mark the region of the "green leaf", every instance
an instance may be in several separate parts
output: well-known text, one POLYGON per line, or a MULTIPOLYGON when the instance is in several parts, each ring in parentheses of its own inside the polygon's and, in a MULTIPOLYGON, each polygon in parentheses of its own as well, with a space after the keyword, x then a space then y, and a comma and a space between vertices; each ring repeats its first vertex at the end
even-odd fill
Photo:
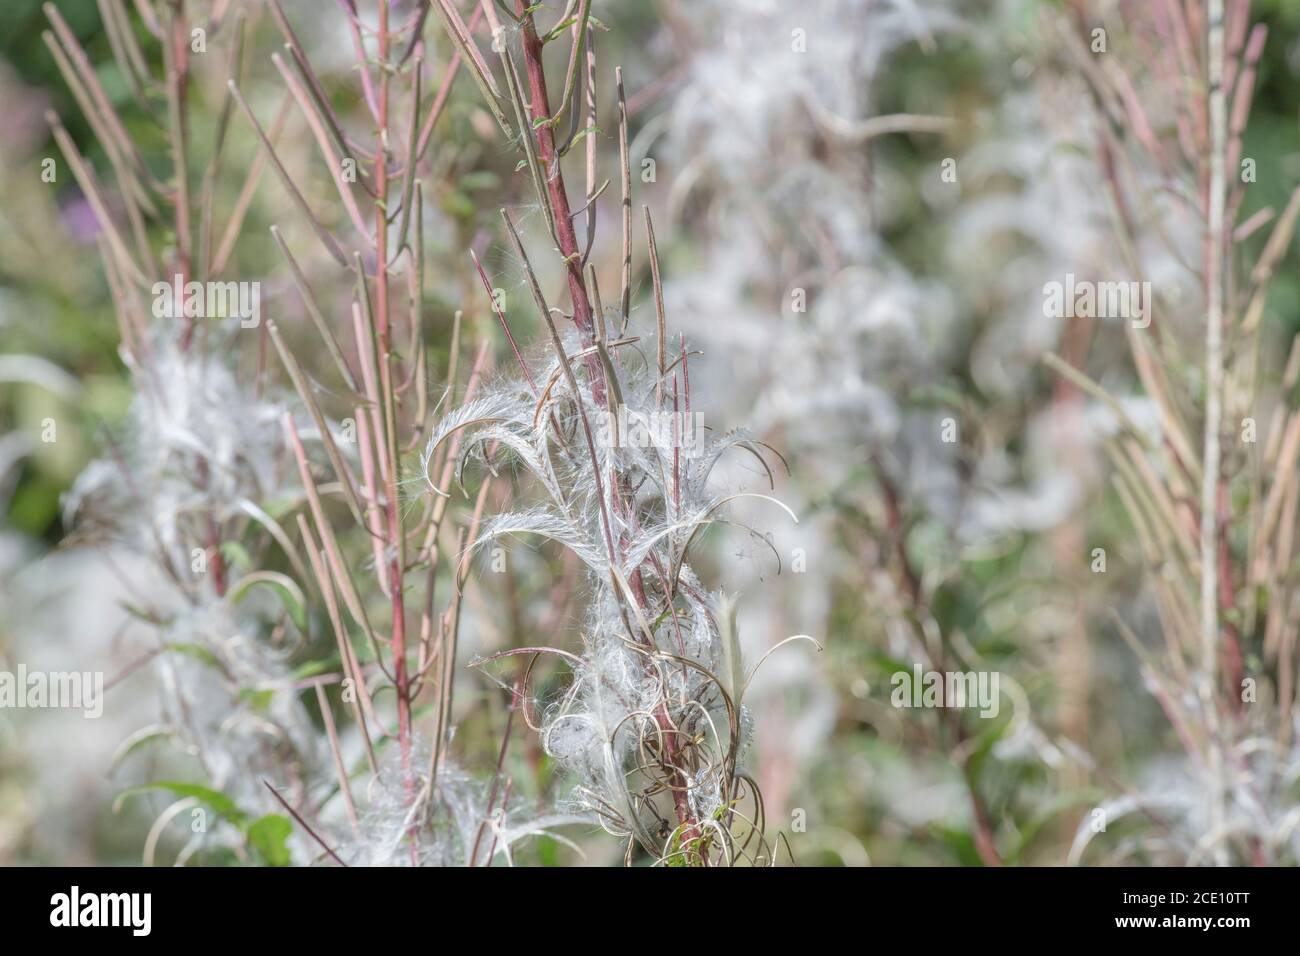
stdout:
POLYGON ((209 666, 218 666, 219 662, 214 653, 204 646, 191 642, 167 642, 166 648, 170 651, 191 657, 209 666))
POLYGON ((154 790, 165 790, 179 797, 196 799, 230 822, 242 828, 249 817, 225 794, 199 784, 176 781, 159 781, 124 790, 114 801, 113 812, 117 813, 126 799, 134 795, 154 790))
POLYGON ((118 604, 127 614, 146 623, 158 626, 164 626, 168 624, 169 620, 145 608, 127 601, 122 601, 118 604))
POLYGON ((577 16, 571 16, 555 25, 542 39, 543 45, 547 44, 560 35, 566 29, 572 26, 577 20, 577 16))
POLYGON ((286 842, 292 831, 292 822, 286 817, 279 814, 268 814, 259 818, 248 826, 246 833, 249 842, 269 866, 287 866, 290 861, 290 854, 286 842))
POLYGON ((253 563, 248 551, 239 541, 223 541, 220 546, 220 553, 232 567, 245 571, 253 567, 253 563))
POLYGON ((599 133, 603 132, 600 127, 593 125, 584 128, 577 132, 569 142, 564 147, 562 151, 562 155, 567 155, 569 151, 585 137, 594 133, 599 133))
POLYGON ((256 711, 263 714, 268 711, 274 698, 274 691, 270 689, 243 688, 239 692, 239 698, 256 711))
POLYGON ((110 760, 109 767, 110 774, 131 754, 151 743, 170 739, 176 735, 176 729, 169 725, 154 724, 138 730, 125 739, 119 746, 110 760))
POLYGON ((307 661, 295 668, 291 676, 295 682, 327 673, 336 672, 340 669, 341 660, 338 654, 334 653, 327 658, 307 661))
POLYGON ((936 831, 941 840, 955 857, 960 866, 977 867, 982 866, 983 862, 977 850, 973 836, 967 830, 944 826, 936 826, 936 831))
POLYGON ((279 572, 259 571, 245 576, 229 591, 228 598, 233 605, 239 603, 253 587, 260 585, 269 586, 277 592, 286 610, 299 630, 305 633, 307 629, 305 608, 306 600, 302 590, 293 579, 279 572))
POLYGON ((559 842, 548 836, 543 836, 536 841, 536 850, 540 867, 556 867, 560 866, 559 842))

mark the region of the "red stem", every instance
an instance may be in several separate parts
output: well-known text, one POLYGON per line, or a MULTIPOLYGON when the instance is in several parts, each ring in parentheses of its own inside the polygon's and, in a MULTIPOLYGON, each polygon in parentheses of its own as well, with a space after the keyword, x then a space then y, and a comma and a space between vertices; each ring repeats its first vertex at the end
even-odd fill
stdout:
MULTIPOLYGON (((565 262, 567 282, 574 309, 573 321, 581 333, 584 348, 589 348, 594 342, 593 312, 583 278, 582 259, 554 139, 542 53, 542 45, 531 13, 525 14, 528 4, 523 0, 515 0, 516 14, 521 17, 521 35, 530 95, 530 112, 537 125, 534 131, 539 162, 546 177, 546 188, 554 216, 559 247, 565 262)), ((592 386, 593 397, 599 405, 604 401, 604 379, 599 357, 591 352, 585 360, 592 386)))
MULTIPOLYGON (((407 668, 402 556, 403 532, 396 486, 399 462, 390 454, 386 477, 386 510, 389 557, 388 569, 392 614, 392 643, 399 743, 408 797, 412 796, 411 761, 411 714, 410 683, 407 668)), ((378 96, 378 136, 375 177, 376 185, 375 219, 376 253, 375 310, 381 397, 392 410, 395 404, 387 397, 392 395, 391 340, 389 316, 388 245, 387 241, 388 159, 389 70, 381 69, 378 96)), ((378 58, 381 64, 387 64, 389 53, 388 2, 379 2, 378 43, 378 58)), ((396 421, 388 419, 384 453, 393 448, 396 421)))
MULTIPOLYGON (((542 45, 526 0, 515 0, 515 10, 520 19, 522 44, 530 96, 530 111, 536 126, 534 131, 539 162, 546 177, 546 187, 556 226, 556 238, 565 263, 568 285, 574 309, 574 321, 581 334, 584 347, 590 347, 594 342, 593 312, 583 278, 582 259, 554 139, 542 54, 542 45)), ((689 804, 686 779, 679 769, 680 749, 677 738, 679 732, 672 724, 665 702, 661 700, 655 712, 656 720, 664 736, 664 765, 671 768, 669 775, 676 812, 683 829, 680 842, 684 846, 698 839, 699 831, 689 804)), ((605 403, 604 375, 599 356, 592 352, 585 359, 594 400, 600 405, 605 403)), ((638 569, 633 573, 632 587, 643 609, 648 605, 638 569)))

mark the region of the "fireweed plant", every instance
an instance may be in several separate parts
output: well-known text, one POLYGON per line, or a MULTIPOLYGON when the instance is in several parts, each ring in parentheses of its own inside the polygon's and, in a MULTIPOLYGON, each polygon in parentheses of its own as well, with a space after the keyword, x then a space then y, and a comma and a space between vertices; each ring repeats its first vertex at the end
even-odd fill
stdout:
MULTIPOLYGON (((423 32, 430 7, 417 3, 396 23, 389 4, 378 3, 368 20, 353 3, 343 4, 372 135, 362 143, 345 130, 278 0, 268 6, 285 42, 285 56, 270 57, 312 133, 352 228, 342 237, 319 222, 248 103, 232 81, 230 91, 324 252, 353 287, 342 329, 349 356, 279 228, 271 228, 334 372, 332 387, 353 400, 350 419, 333 422, 322 406, 320 387, 298 360, 287 333, 270 321, 269 335, 309 419, 303 433, 291 415, 282 422, 306 497, 306 514, 297 514, 297 524, 339 651, 343 694, 364 752, 356 770, 349 768, 340 735, 321 687, 316 690, 331 749, 337 786, 316 799, 322 816, 337 796, 343 803, 350 832, 334 845, 293 808, 286 808, 334 862, 405 865, 487 865, 498 858, 511 862, 515 842, 576 818, 571 814, 530 814, 502 769, 514 715, 508 717, 495 772, 482 780, 462 770, 451 751, 453 690, 470 553, 465 544, 476 539, 494 481, 485 481, 463 526, 442 497, 403 498, 410 481, 403 460, 419 447, 430 412, 425 324, 425 207, 420 165, 462 62, 479 81, 481 56, 468 38, 483 11, 479 11, 451 37, 458 49, 445 66, 435 93, 425 89, 423 32), (345 539, 367 541, 373 585, 363 584, 345 547, 345 539), (323 461, 308 454, 303 439, 310 432, 320 441, 323 461), (326 495, 341 497, 346 508, 342 522, 326 504, 326 495), (333 437, 348 422, 356 428, 346 445, 333 437), (440 580, 449 591, 439 612, 436 595, 440 580)), ((443 402, 452 397, 458 378, 461 325, 459 312, 453 324, 443 402)), ((460 449, 458 437, 422 466, 447 480, 460 449)), ((483 381, 487 348, 479 346, 461 398, 472 401, 483 381)))
POLYGON ((573 3, 542 33, 532 7, 480 4, 467 23, 450 3, 342 8, 368 131, 350 130, 278 0, 265 4, 284 44, 269 60, 285 85, 279 112, 267 127, 244 93, 246 14, 225 4, 136 3, 162 64, 153 63, 122 0, 101 0, 100 11, 115 60, 139 107, 164 133, 173 168, 159 176, 106 94, 87 55, 53 4, 46 42, 113 172, 111 193, 53 114, 46 118, 100 226, 100 246, 135 392, 128 420, 66 498, 66 516, 84 538, 146 553, 166 583, 130 610, 154 630, 164 718, 125 741, 120 758, 171 739, 174 763, 193 759, 201 779, 158 780, 127 790, 170 793, 143 853, 150 862, 174 819, 199 819, 177 860, 476 866, 512 858, 516 841, 577 820, 595 822, 664 865, 776 864, 779 847, 767 841, 761 792, 742 764, 751 733, 733 600, 708 590, 687 562, 691 547, 734 499, 757 493, 711 489, 713 466, 732 448, 757 457, 771 479, 767 447, 739 430, 695 441, 687 345, 668 336, 652 221, 645 210, 656 317, 653 360, 630 329, 632 217, 626 113, 619 76, 622 239, 618 304, 602 307, 594 264, 596 185, 595 30, 589 0, 573 3), (519 148, 566 281, 570 314, 549 306, 512 217, 502 210, 503 225, 550 338, 550 351, 525 360, 498 299, 487 290, 523 377, 489 384, 486 342, 478 347, 461 390, 462 321, 455 315, 443 394, 432 393, 425 325, 425 168, 432 132, 464 67, 502 133, 519 148), (482 658, 484 669, 508 657, 522 660, 495 772, 479 779, 462 769, 453 753, 453 687, 471 557, 484 542, 527 532, 561 542, 588 568, 591 594, 578 653, 542 642, 482 658), (260 315, 260 285, 233 282, 231 263, 259 182, 269 168, 299 218, 293 231, 276 222, 270 232, 316 338, 260 315), (539 815, 517 798, 503 765, 516 709, 577 786, 563 808, 539 815), (279 140, 292 116, 305 123, 337 196, 338 225, 316 212, 279 140), (532 509, 484 518, 507 459, 533 475, 541 496, 532 509), (250 130, 259 148, 224 224, 220 226, 228 134, 250 130), (189 103, 202 85, 222 100, 207 163, 196 182, 189 103), (432 11, 455 49, 432 92, 426 80, 424 31, 432 11), (545 44, 569 38, 560 109, 552 111, 541 56, 545 44), (572 679, 546 702, 528 694, 539 656, 563 661, 572 679), (450 507, 449 491, 471 457, 488 466, 467 516, 450 507), (585 205, 571 209, 560 160, 579 143, 587 152, 585 205), (500 66, 491 70, 473 34, 485 22, 500 66), (239 360, 247 341, 260 343, 252 386, 239 360), (222 43, 221 70, 192 60, 222 43), (342 303, 317 292, 325 284, 351 289, 342 303), (268 356, 277 356, 291 390, 277 386, 268 356), (335 654, 314 650, 315 631, 327 633, 335 654), (459 402, 426 434, 433 409, 459 402), (310 251, 290 247, 298 234, 314 242, 310 251), (626 428, 653 419, 670 427, 626 428))
POLYGON ((767 494, 715 491, 709 479, 720 457, 734 448, 755 456, 772 477, 764 455, 771 450, 740 429, 715 435, 701 447, 687 440, 692 411, 688 348, 669 338, 652 218, 643 206, 655 306, 654 357, 644 356, 630 324, 632 215, 627 119, 621 72, 616 70, 619 118, 622 246, 618 305, 604 309, 595 268, 586 264, 596 242, 594 204, 609 182, 597 185, 592 137, 597 133, 594 36, 589 0, 571 3, 551 30, 539 33, 535 9, 517 0, 514 13, 485 4, 501 66, 491 73, 465 40, 466 30, 450 2, 433 4, 464 53, 496 117, 512 117, 543 221, 565 273, 572 314, 549 305, 512 216, 502 209, 503 223, 538 314, 549 333, 550 351, 531 361, 518 349, 504 310, 495 313, 515 353, 521 376, 497 384, 444 417, 433 429, 424 452, 424 477, 439 500, 449 493, 434 465, 454 459, 458 481, 468 458, 478 457, 494 474, 506 459, 529 474, 539 488, 538 502, 527 510, 497 514, 487 520, 473 546, 526 532, 556 541, 585 565, 591 592, 579 654, 548 644, 512 649, 475 662, 484 667, 504 657, 549 655, 562 659, 572 678, 556 698, 534 702, 522 682, 523 714, 549 754, 577 779, 572 809, 594 816, 608 833, 625 840, 628 862, 638 847, 663 865, 775 865, 780 845, 768 842, 759 786, 742 765, 751 729, 743 699, 750 677, 741 663, 734 600, 708 590, 688 563, 691 547, 731 501, 755 496, 785 508, 767 494), (544 44, 567 34, 572 38, 559 109, 551 109, 542 55, 544 44), (584 207, 571 210, 561 160, 584 137, 588 142, 584 207), (635 441, 626 422, 667 422, 669 427, 640 429, 635 441), (585 215, 586 243, 580 243, 573 223, 585 215), (459 454, 443 454, 458 439, 459 454))
POLYGON ((55 138, 97 220, 101 252, 121 333, 121 354, 135 388, 130 413, 120 433, 109 438, 105 457, 87 467, 65 500, 65 520, 86 541, 148 555, 159 583, 130 606, 131 614, 157 631, 153 660, 163 690, 162 719, 125 741, 115 762, 162 739, 175 741, 177 753, 194 757, 203 782, 157 781, 147 786, 178 798, 160 813, 146 842, 143 858, 149 863, 169 822, 182 814, 192 825, 180 861, 201 851, 231 853, 238 859, 280 864, 288 859, 289 820, 276 812, 262 780, 301 800, 318 759, 317 741, 288 664, 289 652, 301 639, 304 625, 302 592, 291 577, 255 564, 271 546, 297 557, 287 535, 267 508, 288 475, 279 425, 284 402, 268 389, 243 387, 221 352, 238 319, 206 321, 204 311, 159 305, 156 289, 220 276, 226 271, 246 205, 237 206, 219 233, 213 191, 223 160, 229 103, 214 133, 214 149, 201 182, 191 182, 187 104, 194 81, 191 36, 232 35, 227 62, 232 70, 242 54, 243 17, 222 18, 223 3, 192 22, 181 5, 138 4, 161 59, 160 76, 140 45, 122 0, 104 0, 99 9, 120 71, 130 81, 139 108, 164 133, 173 168, 161 178, 151 170, 108 97, 86 53, 54 4, 47 4, 46 44, 110 165, 116 190, 111 194, 53 113, 46 114, 55 138), (280 610, 252 599, 255 590, 273 590, 284 599, 280 610), (168 234, 160 249, 150 230, 168 234))
POLYGON ((1186 755, 1180 766, 1116 794, 1082 822, 1069 857, 1075 862, 1104 853, 1107 860, 1293 866, 1300 857, 1300 763, 1294 722, 1297 584, 1294 533, 1299 493, 1300 416, 1291 397, 1300 373, 1300 339, 1268 346, 1279 333, 1267 324, 1269 283, 1293 236, 1300 204, 1298 188, 1280 215, 1267 206, 1246 217, 1241 208, 1257 176, 1243 143, 1267 27, 1250 24, 1249 2, 1209 1, 1185 4, 1124 4, 1123 31, 1107 20, 1107 56, 1093 57, 1104 5, 1077 3, 1059 33, 1092 93, 1100 122, 1098 150, 1111 198, 1118 274, 1154 279, 1154 317, 1148 327, 1124 323, 1138 387, 1135 394, 1116 394, 1053 353, 1047 364, 1113 412, 1121 428, 1107 447, 1114 466, 1112 485, 1130 519, 1148 574, 1164 640, 1160 648, 1144 644, 1132 619, 1142 608, 1115 614, 1115 624, 1137 657, 1145 685, 1163 710, 1186 755), (1140 425, 1132 415, 1138 398, 1157 412, 1140 425), (1097 813, 1112 825, 1097 828, 1097 813))
MULTIPOLYGON (((388 4, 378 4, 376 27, 366 26, 352 3, 344 5, 373 136, 365 143, 346 132, 279 3, 267 4, 286 46, 270 58, 288 90, 268 133, 240 90, 245 15, 216 2, 199 17, 183 3, 136 5, 162 52, 162 80, 154 76, 121 0, 105 0, 100 9, 121 72, 133 82, 143 110, 167 103, 157 122, 167 135, 174 166, 166 181, 153 175, 101 87, 88 58, 53 4, 47 43, 112 167, 118 191, 113 202, 54 115, 53 132, 99 222, 103 255, 137 395, 124 431, 83 475, 66 501, 67 516, 88 536, 147 551, 174 593, 152 594, 134 613, 158 629, 157 663, 164 688, 164 720, 127 740, 122 756, 167 737, 198 761, 202 781, 161 780, 126 792, 161 789, 179 798, 160 814, 144 850, 149 862, 169 822, 187 811, 213 815, 215 834, 196 824, 182 854, 277 864, 314 857, 339 863, 474 864, 508 856, 515 837, 536 827, 507 819, 511 791, 499 778, 475 782, 449 757, 451 681, 466 564, 447 569, 438 537, 447 516, 445 501, 431 501, 412 521, 401 507, 402 455, 417 447, 428 408, 427 359, 420 309, 423 284, 423 186, 416 172, 459 66, 454 56, 430 99, 420 59, 422 11, 390 27, 388 4), (255 315, 242 314, 224 325, 199 302, 227 271, 257 184, 267 165, 353 293, 340 320, 318 302, 307 273, 276 225, 271 232, 323 347, 334 380, 319 386, 298 361, 288 332, 267 321, 262 328, 298 397, 277 391, 263 360, 249 388, 232 358, 255 315), (340 238, 315 215, 275 146, 292 106, 300 111, 327 163, 352 232, 340 238), (191 53, 228 36, 212 155, 199 184, 191 183, 187 101, 196 75, 191 53), (218 230, 216 194, 228 133, 240 115, 261 145, 224 227, 218 230), (305 643, 321 607, 338 654, 290 667, 290 651, 305 643), (334 842, 319 820, 341 804, 349 836, 334 842), (324 391, 349 396, 349 417, 329 418, 321 406, 324 391), (440 569, 455 582, 444 611, 435 613, 434 582, 440 569), (374 584, 359 576, 350 543, 365 539, 374 584), (145 226, 168 213, 169 245, 156 250, 145 226), (326 689, 336 684, 352 725, 339 727, 326 689), (432 717, 425 736, 415 730, 417 703, 432 717), (410 578, 428 583, 420 600, 412 600, 410 578), (336 499, 355 527, 337 522, 336 499), (314 698, 323 733, 306 706, 314 698), (399 83, 407 109, 396 110, 399 83)), ((473 394, 486 352, 480 349, 465 390, 473 394)), ((456 382, 457 320, 447 380, 456 382)), ((487 485, 463 538, 474 536, 487 485)))

